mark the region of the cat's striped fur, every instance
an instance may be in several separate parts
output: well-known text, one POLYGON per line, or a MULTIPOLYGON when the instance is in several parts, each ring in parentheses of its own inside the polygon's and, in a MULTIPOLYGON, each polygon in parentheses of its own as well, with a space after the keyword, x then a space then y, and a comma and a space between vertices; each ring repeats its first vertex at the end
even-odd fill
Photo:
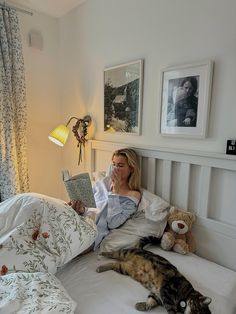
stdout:
MULTIPOLYGON (((140 248, 134 248, 130 249, 125 249, 113 252, 101 253, 104 256, 119 260, 118 261, 102 265, 97 268, 97 272, 103 272, 109 270, 113 270, 125 275, 127 275, 139 282, 150 291, 149 295, 146 302, 140 302, 136 304, 136 309, 142 311, 149 310, 159 305, 163 306, 169 314, 181 313, 190 314, 207 314, 211 313, 208 306, 211 301, 211 299, 202 295, 194 289, 190 282, 177 270, 177 268, 164 258, 158 255, 140 248)), ((147 243, 146 239, 141 246, 147 243)))

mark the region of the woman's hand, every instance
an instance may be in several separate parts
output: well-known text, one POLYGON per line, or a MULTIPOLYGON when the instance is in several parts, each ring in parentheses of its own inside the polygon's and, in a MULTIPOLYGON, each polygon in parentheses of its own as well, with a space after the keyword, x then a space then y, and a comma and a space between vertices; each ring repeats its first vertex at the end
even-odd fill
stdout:
POLYGON ((85 208, 80 200, 72 200, 68 202, 68 206, 69 204, 79 215, 83 215, 85 212, 85 208))
POLYGON ((121 175, 119 171, 119 168, 115 167, 114 168, 112 174, 112 191, 115 193, 119 194, 121 186, 121 175))

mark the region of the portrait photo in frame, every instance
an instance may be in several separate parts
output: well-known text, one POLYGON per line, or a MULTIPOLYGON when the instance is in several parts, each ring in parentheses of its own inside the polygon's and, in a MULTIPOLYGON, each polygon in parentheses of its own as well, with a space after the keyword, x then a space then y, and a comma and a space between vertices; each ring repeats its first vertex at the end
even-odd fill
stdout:
POLYGON ((124 133, 134 135, 141 135, 141 122, 142 96, 143 74, 143 59, 119 65, 107 68, 104 71, 104 131, 110 133, 124 133))
POLYGON ((211 90, 213 70, 213 62, 210 60, 201 62, 168 68, 162 71, 161 110, 161 118, 160 129, 161 135, 183 137, 205 138, 207 134, 209 110, 210 106, 211 90))

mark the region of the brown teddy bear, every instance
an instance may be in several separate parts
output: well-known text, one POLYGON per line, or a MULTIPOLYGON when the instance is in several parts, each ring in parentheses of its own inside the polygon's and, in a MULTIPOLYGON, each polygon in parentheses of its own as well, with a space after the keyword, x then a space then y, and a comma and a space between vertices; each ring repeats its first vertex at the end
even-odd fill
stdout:
POLYGON ((173 207, 171 207, 168 214, 167 225, 161 239, 161 247, 165 250, 172 250, 178 253, 182 254, 186 254, 190 252, 195 252, 196 248, 196 244, 193 236, 191 232, 192 224, 196 220, 196 216, 189 212, 173 207))

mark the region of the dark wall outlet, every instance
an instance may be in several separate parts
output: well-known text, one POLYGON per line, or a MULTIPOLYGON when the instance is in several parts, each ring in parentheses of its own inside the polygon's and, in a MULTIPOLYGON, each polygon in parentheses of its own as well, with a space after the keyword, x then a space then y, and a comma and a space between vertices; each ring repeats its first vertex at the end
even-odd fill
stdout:
POLYGON ((226 154, 236 155, 236 140, 227 140, 227 143, 226 154))

